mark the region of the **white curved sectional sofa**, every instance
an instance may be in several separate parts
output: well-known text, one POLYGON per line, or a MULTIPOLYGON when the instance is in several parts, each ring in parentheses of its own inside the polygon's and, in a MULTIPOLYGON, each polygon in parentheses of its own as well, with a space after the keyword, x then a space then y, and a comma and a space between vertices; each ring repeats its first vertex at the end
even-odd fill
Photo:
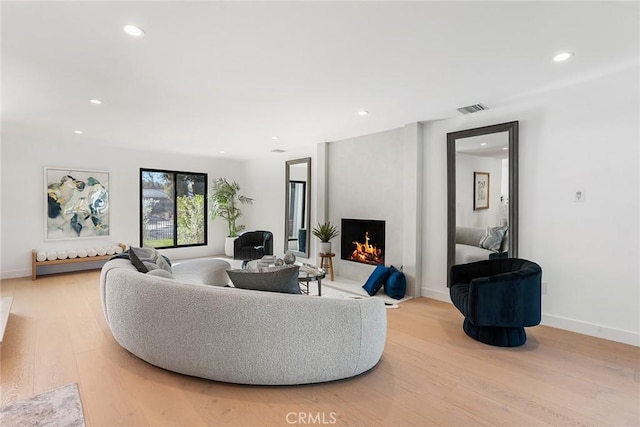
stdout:
POLYGON ((182 283, 174 271, 174 280, 139 273, 128 260, 116 259, 106 263, 101 272, 100 291, 106 321, 116 341, 131 353, 156 366, 179 373, 224 382, 263 385, 286 385, 324 382, 355 376, 373 368, 381 358, 386 338, 386 312, 383 301, 375 298, 357 299, 336 299, 182 283))

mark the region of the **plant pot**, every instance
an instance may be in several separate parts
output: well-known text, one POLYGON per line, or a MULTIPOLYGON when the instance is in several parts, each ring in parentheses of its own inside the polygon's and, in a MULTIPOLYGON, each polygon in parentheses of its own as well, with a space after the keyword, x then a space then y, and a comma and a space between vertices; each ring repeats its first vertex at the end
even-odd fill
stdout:
POLYGON ((225 242, 225 254, 229 257, 233 257, 234 255, 234 242, 236 238, 237 237, 226 237, 225 242))
POLYGON ((331 242, 321 242, 320 245, 320 250, 319 248, 320 253, 326 254, 331 253, 331 242))

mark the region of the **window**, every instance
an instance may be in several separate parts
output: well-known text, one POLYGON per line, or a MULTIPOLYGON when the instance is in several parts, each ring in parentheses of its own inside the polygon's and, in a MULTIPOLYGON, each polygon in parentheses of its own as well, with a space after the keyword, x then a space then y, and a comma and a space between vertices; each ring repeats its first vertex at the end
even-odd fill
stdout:
POLYGON ((147 169, 140 169, 140 197, 141 205, 140 214, 141 246, 149 246, 157 248, 166 248, 203 245, 207 245, 207 206, 206 202, 207 186, 207 174, 147 169))

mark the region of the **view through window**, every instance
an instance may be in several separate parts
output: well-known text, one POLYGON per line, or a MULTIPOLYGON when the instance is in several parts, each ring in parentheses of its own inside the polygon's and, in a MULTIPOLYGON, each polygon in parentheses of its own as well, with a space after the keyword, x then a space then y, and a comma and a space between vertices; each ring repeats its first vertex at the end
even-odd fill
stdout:
POLYGON ((148 169, 140 169, 141 205, 140 225, 141 235, 141 246, 149 246, 157 248, 166 248, 186 246, 207 245, 207 207, 206 203, 207 185, 207 174, 148 169))

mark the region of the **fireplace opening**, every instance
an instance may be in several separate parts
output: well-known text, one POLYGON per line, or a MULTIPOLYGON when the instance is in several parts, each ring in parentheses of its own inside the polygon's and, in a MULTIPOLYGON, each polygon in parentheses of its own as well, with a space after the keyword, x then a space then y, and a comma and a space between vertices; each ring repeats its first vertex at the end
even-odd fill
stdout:
POLYGON ((384 265, 385 249, 385 221, 377 220, 347 219, 342 218, 341 231, 341 259, 356 262, 375 265, 384 265))

